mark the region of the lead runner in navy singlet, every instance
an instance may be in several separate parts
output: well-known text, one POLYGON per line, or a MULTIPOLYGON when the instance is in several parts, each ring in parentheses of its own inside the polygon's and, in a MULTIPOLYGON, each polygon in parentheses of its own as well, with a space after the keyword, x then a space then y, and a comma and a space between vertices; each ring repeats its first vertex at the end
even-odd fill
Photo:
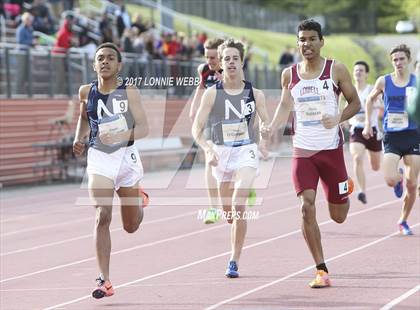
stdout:
POLYGON ((121 55, 116 45, 109 43, 104 43, 97 48, 95 55, 93 67, 97 75, 97 81, 86 85, 82 85, 79 90, 80 112, 73 145, 73 150, 76 156, 80 156, 85 150, 84 139, 89 133, 89 147, 87 157, 87 166, 89 194, 96 211, 95 231, 94 235, 96 250, 96 256, 100 273, 96 286, 92 293, 93 298, 100 298, 113 295, 114 291, 109 278, 109 269, 111 246, 111 240, 109 227, 112 219, 112 203, 115 190, 121 201, 121 213, 124 229, 129 233, 136 232, 143 218, 143 213, 139 188, 139 183, 143 176, 143 170, 138 151, 133 144, 135 139, 145 137, 148 133, 148 126, 146 116, 140 101, 140 94, 135 87, 125 85, 119 82, 118 76, 122 66, 121 55))

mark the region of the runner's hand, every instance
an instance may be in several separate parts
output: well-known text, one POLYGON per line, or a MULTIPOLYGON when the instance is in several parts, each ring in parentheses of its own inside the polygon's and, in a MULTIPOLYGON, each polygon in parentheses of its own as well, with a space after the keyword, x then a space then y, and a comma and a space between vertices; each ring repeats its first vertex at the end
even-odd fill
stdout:
POLYGON ((219 158, 217 154, 212 147, 208 148, 205 154, 206 158, 206 160, 211 166, 215 166, 215 168, 218 164, 219 158))
POLYGON ((340 116, 341 118, 340 114, 333 116, 328 114, 324 114, 322 117, 321 121, 325 129, 331 129, 333 128, 339 124, 340 116))
POLYGON ((84 152, 86 148, 85 144, 83 142, 76 140, 73 143, 73 153, 77 156, 81 156, 84 152))
POLYGON ((270 138, 272 133, 271 127, 270 126, 266 127, 267 126, 262 126, 260 131, 261 135, 262 138, 266 140, 270 138))
POLYGON ((373 130, 371 126, 365 125, 364 130, 363 128, 362 134, 365 139, 371 139, 369 138, 373 137, 373 130))

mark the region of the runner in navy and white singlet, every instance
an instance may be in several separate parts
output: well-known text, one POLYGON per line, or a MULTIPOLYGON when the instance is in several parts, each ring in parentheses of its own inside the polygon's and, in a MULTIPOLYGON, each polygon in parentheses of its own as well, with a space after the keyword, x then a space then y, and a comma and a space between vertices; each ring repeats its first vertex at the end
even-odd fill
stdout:
POLYGON ((266 126, 268 116, 265 105, 265 98, 263 92, 252 87, 251 83, 242 80, 242 70, 244 55, 244 48, 242 43, 229 39, 219 46, 218 53, 224 74, 222 81, 207 89, 204 94, 194 122, 192 131, 195 139, 205 152, 207 161, 212 167, 213 176, 217 179, 224 212, 228 222, 233 223, 231 234, 231 247, 232 251, 225 275, 230 278, 235 278, 239 276, 238 269, 238 264, 245 238, 247 223, 244 213, 248 195, 257 174, 259 160, 257 151, 256 136, 254 123, 257 113, 262 122, 262 126, 266 126), (211 144, 202 134, 208 122, 210 126, 211 144))
POLYGON ((140 94, 135 87, 123 85, 118 76, 122 66, 120 53, 117 46, 111 43, 105 43, 97 47, 94 60, 94 69, 97 74, 97 81, 87 85, 82 85, 79 90, 80 112, 73 145, 73 152, 79 157, 85 150, 84 138, 89 134, 89 147, 87 157, 87 167, 89 195, 96 210, 95 231, 94 235, 97 261, 100 273, 96 286, 92 293, 93 298, 111 297, 114 293, 109 277, 109 269, 111 248, 110 225, 112 217, 112 202, 115 191, 119 197, 121 204, 121 214, 124 229, 129 233, 136 232, 143 218, 143 211, 140 207, 142 198, 139 189, 139 183, 143 177, 143 169, 138 151, 134 145, 134 140, 146 136, 148 132, 148 126, 145 113, 140 102, 140 94))

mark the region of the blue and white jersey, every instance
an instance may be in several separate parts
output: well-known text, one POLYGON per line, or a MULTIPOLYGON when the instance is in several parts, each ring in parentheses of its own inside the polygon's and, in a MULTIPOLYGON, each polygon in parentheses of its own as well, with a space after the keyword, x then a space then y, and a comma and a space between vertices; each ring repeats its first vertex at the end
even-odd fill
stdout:
POLYGON ((395 132, 409 130, 417 130, 418 126, 409 116, 406 110, 409 97, 415 92, 416 82, 416 75, 411 74, 408 84, 402 87, 396 86, 393 82, 390 74, 385 76, 384 103, 384 132, 395 132))
POLYGON ((101 142, 99 138, 99 131, 115 132, 114 133, 128 130, 134 128, 134 119, 130 111, 125 82, 121 85, 110 94, 101 94, 98 88, 98 81, 93 82, 88 96, 87 107, 87 113, 90 129, 89 146, 107 153, 112 153, 123 147, 132 145, 134 141, 126 141, 121 143, 110 145, 106 145, 101 142))

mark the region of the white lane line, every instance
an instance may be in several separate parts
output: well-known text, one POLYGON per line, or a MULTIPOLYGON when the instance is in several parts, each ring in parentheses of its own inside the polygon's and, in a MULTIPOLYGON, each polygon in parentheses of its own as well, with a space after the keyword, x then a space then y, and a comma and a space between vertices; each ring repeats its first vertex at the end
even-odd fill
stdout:
MULTIPOLYGON (((90 238, 94 235, 91 233, 92 234, 88 234, 72 238, 66 239, 59 241, 43 244, 36 246, 21 249, 8 252, 0 253, 0 257, 8 256, 9 255, 21 253, 25 252, 39 249, 52 246, 59 245, 69 242, 90 238)), ((141 226, 169 221, 176 219, 193 215, 198 213, 195 211, 191 211, 193 212, 189 212, 174 216, 170 217, 167 217, 149 221, 145 221, 145 222, 141 224, 141 226)), ((115 228, 110 230, 112 232, 118 231, 122 231, 124 229, 120 227, 119 228, 115 228)), ((89 220, 93 221, 93 219, 89 220)))
MULTIPOLYGON (((199 260, 170 269, 138 279, 115 286, 115 288, 120 288, 145 281, 154 278, 197 265, 218 258, 232 254, 230 250, 226 252, 222 253, 199 260)), ((251 244, 243 247, 243 250, 248 250, 246 249, 252 248, 278 240, 302 232, 298 229, 275 237, 251 244)), ((401 201, 397 198, 396 200, 390 201, 359 211, 349 214, 348 217, 354 216, 378 209, 401 201)), ((75 299, 56 305, 48 307, 43 310, 55 309, 87 299, 92 298, 90 294, 79 298, 75 299)), ((332 220, 328 220, 318 224, 319 226, 323 226, 330 223, 335 222, 332 220)), ((305 271, 309 270, 314 267, 311 266, 307 268, 306 267, 305 271)), ((398 232, 393 234, 393 235, 398 234, 398 232)))
POLYGON ((406 292, 400 296, 396 298, 387 304, 380 308, 380 310, 389 310, 401 302, 406 299, 420 290, 420 283, 413 288, 406 292))
MULTIPOLYGON (((111 255, 124 253, 135 250, 164 243, 167 242, 177 240, 199 234, 214 230, 223 228, 231 224, 224 224, 213 227, 192 232, 164 239, 133 247, 128 248, 114 252, 111 252, 111 255)), ((3 279, 0 280, 0 283, 9 282, 7 281, 15 280, 38 274, 55 270, 68 267, 79 264, 91 261, 96 259, 95 257, 92 257, 80 260, 79 260, 65 264, 58 265, 53 267, 40 270, 37 271, 3 279)), ((264 218, 272 215, 281 213, 296 209, 296 205, 291 207, 287 208, 268 213, 260 216, 260 218, 264 218)), ((381 206, 381 205, 362 210, 358 212, 365 212, 369 210, 373 210, 381 206)), ((393 201, 384 203, 386 204, 393 203, 399 200, 395 200, 393 201)), ((327 220, 329 221, 323 223, 329 223, 334 222, 331 220, 327 220)), ((326 200, 320 200, 318 203, 325 201, 326 200)), ((295 233, 301 231, 299 230, 292 232, 295 233)))
MULTIPOLYGON (((4 233, 0 233, 0 238, 12 236, 17 234, 24 233, 35 232, 33 231, 48 229, 56 227, 61 227, 65 225, 69 225, 84 222, 93 221, 93 217, 89 217, 87 218, 79 219, 68 221, 52 224, 33 227, 4 233)), ((189 205, 193 205, 193 206, 206 204, 204 203, 194 204, 198 201, 192 201, 193 198, 188 198, 184 197, 179 199, 182 199, 176 202, 180 204, 186 205, 187 201, 189 205)), ((280 194, 270 195, 262 199, 270 200, 268 199, 280 198, 295 193, 295 191, 289 191, 280 194)), ((149 206, 150 210, 154 210, 156 206, 154 205, 149 206)), ((208 202, 208 198, 207 197, 203 198, 199 199, 208 202)), ((113 211, 113 215, 119 214, 119 211, 113 211)), ((172 204, 174 204, 172 200, 171 203, 167 203, 166 206, 167 207, 172 204)), ((162 199, 166 199, 171 197, 162 197, 162 199)), ((115 206, 118 207, 118 204, 115 206)))
MULTIPOLYGON (((218 303, 205 308, 205 310, 212 310, 236 300, 247 296, 254 293, 282 282, 297 275, 304 273, 314 268, 314 265, 312 265, 307 267, 296 272, 290 274, 281 278, 265 284, 237 295, 228 299, 226 299, 218 303)), ((374 241, 368 243, 364 245, 345 252, 333 257, 326 260, 326 262, 330 262, 359 251, 384 241, 393 237, 401 233, 398 231, 393 233, 392 233, 374 241)), ((413 228, 420 225, 420 223, 417 223, 411 227, 413 228)))
MULTIPOLYGON (((92 237, 92 233, 80 236, 71 238, 59 241, 43 244, 36 246, 11 251, 3 253, 0 253, 0 257, 15 254, 23 253, 29 251, 35 250, 51 246, 60 245, 65 243, 70 242, 81 240, 92 237)), ((294 191, 290 191, 284 193, 272 195, 262 198, 265 200, 269 200, 282 197, 287 196, 295 192, 294 191)), ((195 211, 191 212, 182 214, 177 217, 173 217, 169 219, 175 219, 195 213, 195 211)), ((378 185, 367 188, 369 190, 374 190, 379 188, 386 187, 383 185, 378 185)), ((150 223, 154 223, 166 221, 164 218, 159 220, 152 221, 150 222, 146 222, 141 225, 144 225, 150 223)), ((116 228, 111 230, 112 232, 122 230, 122 228, 116 228)), ((90 217, 89 219, 84 219, 80 221, 91 221, 90 217)), ((114 211, 113 216, 118 213, 114 211)), ((320 200, 323 201, 325 200, 320 200)))
MULTIPOLYGON (((206 232, 223 228, 231 224, 223 224, 208 228, 187 233, 168 238, 163 239, 156 241, 128 248, 113 252, 111 252, 111 256, 114 255, 128 252, 160 244, 181 239, 192 236, 200 234, 206 232)), ((20 275, 0 280, 0 283, 2 283, 27 277, 51 271, 56 270, 75 265, 95 260, 95 257, 91 257, 84 259, 75 261, 65 264, 59 265, 49 268, 40 270, 33 272, 20 275)), ((276 214, 292 210, 296 210, 296 206, 287 208, 271 212, 260 216, 260 218, 267 217, 276 214)))

